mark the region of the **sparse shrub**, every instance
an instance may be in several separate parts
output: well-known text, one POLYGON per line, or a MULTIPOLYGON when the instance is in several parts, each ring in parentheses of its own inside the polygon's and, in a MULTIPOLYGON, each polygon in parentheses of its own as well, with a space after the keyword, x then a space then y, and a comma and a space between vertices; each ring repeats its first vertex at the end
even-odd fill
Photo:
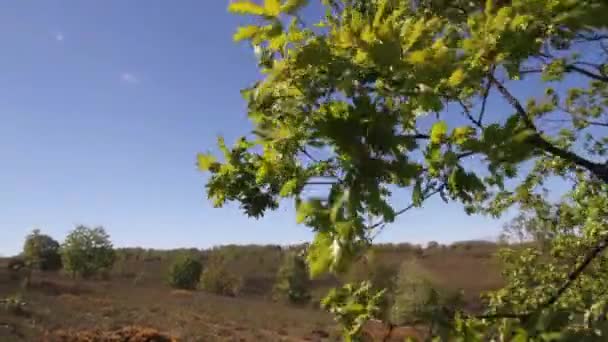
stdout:
POLYGON ((277 278, 273 292, 275 299, 287 301, 294 304, 302 304, 308 302, 311 298, 309 290, 310 286, 309 272, 304 258, 296 252, 292 252, 287 254, 277 274, 277 278))
POLYGON ((59 252, 60 248, 60 244, 48 235, 42 234, 36 229, 26 237, 23 250, 23 254, 25 261, 33 267, 45 271, 51 271, 58 270, 62 267, 61 256, 59 252))
POLYGON ((87 278, 97 274, 104 270, 109 270, 112 266, 115 260, 115 253, 109 236, 102 227, 93 228, 89 228, 85 226, 78 226, 68 234, 65 241, 61 247, 61 252, 64 269, 69 272, 75 277, 77 275, 87 278))
POLYGON ((203 268, 201 262, 191 255, 185 254, 176 258, 170 267, 168 277, 169 283, 173 288, 182 289, 195 289, 199 282, 203 268))
POLYGON ((26 304, 20 294, 18 294, 5 298, 1 301, 4 311, 14 315, 23 316, 27 314, 25 307, 26 304))
POLYGON ((242 278, 228 270, 226 263, 222 260, 215 260, 211 259, 202 274, 201 279, 201 287, 206 291, 221 295, 234 297, 239 294, 242 284, 242 278))

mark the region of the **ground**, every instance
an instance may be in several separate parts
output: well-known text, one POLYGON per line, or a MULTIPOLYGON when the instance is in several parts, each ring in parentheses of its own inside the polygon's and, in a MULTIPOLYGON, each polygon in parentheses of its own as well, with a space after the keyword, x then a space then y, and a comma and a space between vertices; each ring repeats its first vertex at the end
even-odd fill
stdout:
MULTIPOLYGON (((339 341, 339 328, 329 314, 318 308, 318 299, 331 287, 340 283, 340 279, 328 277, 313 282, 313 302, 305 306, 295 306, 273 302, 269 296, 280 259, 280 250, 275 248, 246 247, 242 249, 231 247, 232 258, 231 267, 243 277, 245 286, 237 297, 223 297, 200 291, 171 290, 166 281, 166 270, 171 258, 168 254, 149 252, 124 259, 105 279, 85 280, 74 280, 62 273, 34 273, 29 286, 25 287, 19 279, 11 279, 6 267, 6 260, 0 260, 0 300, 25 303, 22 307, 5 302, 0 310, 0 341, 158 341, 339 341)), ((464 290, 470 308, 474 310, 479 304, 479 295, 482 291, 500 286, 499 270, 493 254, 497 246, 481 244, 473 244, 429 249, 414 249, 410 246, 383 246, 376 251, 375 262, 396 267, 403 261, 414 257, 431 272, 437 285, 464 290)), ((420 336, 420 330, 413 327, 400 327, 393 330, 390 341, 403 341, 403 336, 420 336)), ((370 341, 383 340, 387 328, 379 323, 370 323, 366 328, 370 341)))

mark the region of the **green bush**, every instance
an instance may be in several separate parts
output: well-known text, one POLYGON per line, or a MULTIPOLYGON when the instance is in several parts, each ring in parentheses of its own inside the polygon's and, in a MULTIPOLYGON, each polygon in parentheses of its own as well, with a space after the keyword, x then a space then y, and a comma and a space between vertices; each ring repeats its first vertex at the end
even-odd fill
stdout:
POLYGON ((61 247, 61 252, 64 269, 69 272, 74 276, 78 275, 87 278, 100 273, 102 271, 110 269, 114 263, 115 259, 115 253, 109 236, 102 227, 90 228, 83 226, 79 226, 69 233, 61 247))
POLYGON ((455 312, 463 307, 464 303, 461 292, 449 292, 441 290, 434 285, 432 277, 419 264, 414 261, 407 261, 402 264, 395 282, 395 289, 392 306, 390 312, 390 319, 393 323, 400 324, 413 324, 421 322, 439 322, 444 321, 452 317, 455 312))
POLYGON ((26 237, 23 250, 23 256, 26 262, 34 268, 38 268, 44 271, 51 271, 58 270, 62 267, 61 256, 59 252, 61 244, 49 236, 40 233, 40 230, 34 230, 26 237))
POLYGON ((273 294, 275 299, 280 300, 287 301, 294 304, 302 304, 308 302, 311 298, 309 290, 310 286, 309 272, 304 258, 296 252, 292 252, 287 254, 277 274, 276 282, 274 287, 273 294))
POLYGON ((191 255, 183 255, 177 257, 171 265, 169 269, 168 279, 171 286, 180 289, 195 289, 198 285, 203 268, 201 262, 191 255))
POLYGON ((402 265, 396 278, 395 283, 395 291, 390 314, 392 321, 397 324, 407 324, 416 323, 423 320, 427 320, 434 312, 439 302, 438 297, 438 293, 432 285, 430 277, 416 261, 406 261, 402 265))
POLYGON ((229 271, 228 268, 223 260, 215 260, 211 259, 202 274, 201 279, 201 288, 206 291, 220 295, 233 297, 238 295, 242 286, 242 278, 229 271))

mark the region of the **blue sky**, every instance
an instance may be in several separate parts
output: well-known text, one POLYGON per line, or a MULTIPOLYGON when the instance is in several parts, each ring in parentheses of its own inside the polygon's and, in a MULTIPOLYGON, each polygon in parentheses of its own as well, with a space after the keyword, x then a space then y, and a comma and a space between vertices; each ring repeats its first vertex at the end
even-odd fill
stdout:
MULTIPOLYGON (((0 43, 3 47, 0 72, 0 255, 10 255, 19 252, 25 235, 33 228, 38 228, 60 240, 77 224, 102 225, 108 230, 117 246, 138 246, 160 248, 185 247, 205 247, 226 243, 292 243, 310 240, 308 229, 296 225, 292 208, 288 205, 260 220, 246 218, 234 204, 220 210, 213 208, 206 199, 203 176, 195 168, 195 153, 214 147, 217 134, 224 134, 228 141, 249 131, 244 104, 238 91, 257 77, 254 58, 248 46, 233 44, 231 37, 240 19, 226 13, 227 1, 112 0, 106 1, 6 1, 0 7, 0 43)), ((459 205, 433 200, 424 208, 401 217, 381 235, 380 241, 450 241, 495 236, 502 223, 497 221, 464 215, 459 205)))

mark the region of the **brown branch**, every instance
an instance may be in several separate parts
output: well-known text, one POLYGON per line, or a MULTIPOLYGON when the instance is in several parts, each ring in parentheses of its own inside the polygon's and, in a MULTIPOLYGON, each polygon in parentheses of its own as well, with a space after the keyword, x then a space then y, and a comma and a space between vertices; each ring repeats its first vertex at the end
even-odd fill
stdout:
POLYGON ((530 130, 534 131, 534 134, 529 138, 529 142, 533 144, 538 148, 553 155, 561 158, 585 168, 603 181, 608 183, 608 167, 602 164, 596 163, 580 156, 568 150, 556 146, 545 139, 539 131, 530 117, 522 105, 508 90, 508 89, 492 75, 488 76, 496 86, 499 92, 516 111, 524 123, 530 130))
MULTIPOLYGON (((477 122, 481 127, 484 114, 485 114, 487 101, 489 96, 492 85, 492 84, 491 80, 487 80, 487 84, 483 94, 481 108, 478 117, 477 122)), ((490 75, 494 75, 495 70, 496 66, 492 65, 490 72, 490 75)))

